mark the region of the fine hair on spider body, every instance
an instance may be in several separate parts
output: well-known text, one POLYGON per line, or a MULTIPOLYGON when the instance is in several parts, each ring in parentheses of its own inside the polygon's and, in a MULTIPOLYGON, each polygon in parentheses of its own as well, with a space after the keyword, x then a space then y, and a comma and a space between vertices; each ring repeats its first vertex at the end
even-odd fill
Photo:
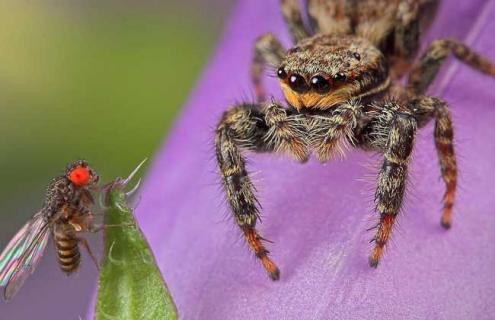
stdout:
POLYGON ((245 151, 280 153, 286 154, 301 162, 306 162, 312 153, 321 163, 330 160, 336 155, 345 151, 345 146, 378 152, 383 155, 374 198, 376 211, 379 215, 374 239, 374 246, 369 256, 369 265, 377 268, 403 202, 409 165, 417 131, 431 120, 435 120, 434 139, 445 189, 441 224, 446 230, 451 227, 457 183, 457 167, 454 149, 452 117, 446 101, 425 94, 446 58, 451 55, 476 70, 490 76, 495 76, 495 65, 455 39, 440 39, 432 42, 418 60, 414 62, 419 47, 420 31, 430 17, 425 12, 425 8, 437 5, 438 0, 361 0, 307 0, 307 11, 312 32, 308 32, 304 25, 299 0, 281 0, 280 5, 283 17, 295 44, 288 50, 271 34, 260 35, 255 44, 251 73, 257 99, 257 103, 240 103, 229 108, 222 116, 215 132, 215 152, 225 194, 232 213, 250 248, 261 262, 271 279, 279 280, 280 270, 270 258, 256 227, 260 207, 255 196, 255 189, 246 168, 245 151), (262 81, 263 70, 268 67, 275 69, 287 105, 267 100, 262 81), (407 77, 405 86, 398 81, 401 77, 407 77))

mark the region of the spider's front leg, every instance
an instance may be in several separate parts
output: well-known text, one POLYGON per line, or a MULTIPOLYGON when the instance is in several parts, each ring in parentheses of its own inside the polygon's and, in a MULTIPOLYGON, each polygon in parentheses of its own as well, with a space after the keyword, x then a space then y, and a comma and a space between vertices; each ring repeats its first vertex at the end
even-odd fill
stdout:
MULTIPOLYGON (((381 144, 384 151, 384 160, 378 178, 378 186, 375 194, 376 210, 380 215, 380 219, 377 228, 376 234, 374 238, 375 246, 369 258, 369 263, 371 267, 377 267, 383 252, 384 248, 390 237, 395 220, 401 208, 405 190, 409 162, 414 143, 417 125, 415 118, 408 112, 400 111, 396 107, 395 110, 389 109, 384 111, 392 116, 388 123, 387 138, 384 140, 383 132, 374 136, 374 139, 383 139, 376 144, 381 144)), ((387 130, 379 125, 378 125, 379 130, 387 130)))
POLYGON ((290 112, 277 104, 272 103, 266 105, 260 109, 260 105, 238 105, 225 112, 216 130, 215 145, 217 162, 219 167, 223 185, 230 208, 237 224, 240 228, 250 248, 260 260, 265 269, 272 280, 279 280, 279 269, 268 256, 268 251, 262 243, 263 238, 259 234, 255 228, 259 210, 258 203, 254 193, 255 189, 247 172, 245 159, 242 153, 243 149, 258 152, 285 152, 304 162, 309 157, 303 120, 300 116, 290 114, 290 112))
POLYGON ((285 55, 285 50, 278 39, 273 35, 268 33, 261 36, 255 41, 254 55, 251 70, 251 78, 255 88, 256 97, 258 102, 262 102, 266 100, 266 94, 261 79, 266 65, 275 68, 279 66, 285 55))
POLYGON ((443 39, 432 42, 420 60, 417 66, 414 67, 409 76, 408 81, 408 89, 411 94, 416 95, 424 94, 437 75, 441 66, 449 54, 451 53, 462 62, 483 73, 491 76, 495 76, 495 66, 492 62, 475 52, 470 48, 457 40, 451 39, 443 39))

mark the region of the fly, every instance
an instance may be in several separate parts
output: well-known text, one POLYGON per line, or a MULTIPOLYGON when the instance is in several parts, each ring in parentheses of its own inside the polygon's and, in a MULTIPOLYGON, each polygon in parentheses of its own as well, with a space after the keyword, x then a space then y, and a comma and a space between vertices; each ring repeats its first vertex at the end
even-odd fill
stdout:
POLYGON ((93 232, 97 230, 94 221, 94 215, 91 210, 94 201, 91 191, 96 190, 99 178, 97 173, 83 160, 79 160, 68 165, 65 173, 53 179, 47 189, 44 205, 17 233, 11 240, 0 256, 0 286, 4 287, 4 299, 7 301, 12 299, 22 286, 29 275, 33 273, 45 250, 51 233, 55 243, 58 263, 62 271, 69 275, 73 273, 78 269, 80 262, 80 256, 79 243, 85 247, 98 268, 97 260, 91 251, 86 239, 79 237, 80 232, 93 232))

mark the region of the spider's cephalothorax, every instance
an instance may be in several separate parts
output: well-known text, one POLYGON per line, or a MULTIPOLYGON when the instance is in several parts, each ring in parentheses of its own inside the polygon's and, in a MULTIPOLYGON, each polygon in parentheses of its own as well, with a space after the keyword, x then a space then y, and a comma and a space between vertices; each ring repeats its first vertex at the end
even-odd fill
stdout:
POLYGON ((304 108, 315 109, 328 109, 352 98, 359 99, 370 97, 385 90, 390 84, 385 58, 381 52, 366 39, 351 37, 338 37, 330 35, 321 35, 304 40, 288 51, 277 71, 281 86, 288 103, 299 111, 304 108))
POLYGON ((253 185, 247 172, 243 151, 286 153, 301 162, 306 161, 312 152, 321 161, 327 161, 339 150, 342 143, 383 153, 383 161, 378 177, 375 195, 376 209, 380 216, 374 239, 375 245, 369 257, 370 266, 377 267, 403 201, 409 162, 417 130, 434 118, 435 122, 434 135, 442 176, 446 186, 441 224, 444 228, 450 228, 457 181, 457 171, 453 143, 453 130, 451 116, 446 101, 424 95, 447 56, 451 54, 464 63, 490 76, 495 76, 495 66, 460 42, 450 39, 437 40, 432 43, 416 64, 412 63, 418 47, 420 28, 423 24, 425 8, 433 8, 439 0, 307 0, 309 18, 314 34, 309 33, 304 27, 298 0, 281 0, 282 13, 296 44, 287 51, 271 33, 261 36, 256 42, 251 73, 259 103, 236 105, 225 112, 217 128, 215 140, 216 156, 228 202, 236 222, 241 229, 249 245, 274 281, 279 278, 279 270, 269 257, 255 226, 259 211, 253 185), (265 64, 275 68, 288 106, 266 101, 261 79, 265 64), (405 87, 397 81, 403 75, 408 76, 405 87))

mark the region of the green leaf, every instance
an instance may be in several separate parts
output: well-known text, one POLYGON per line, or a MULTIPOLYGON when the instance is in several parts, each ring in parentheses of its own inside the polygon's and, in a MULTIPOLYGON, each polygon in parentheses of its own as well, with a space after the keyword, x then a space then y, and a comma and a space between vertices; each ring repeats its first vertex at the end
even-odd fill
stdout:
POLYGON ((137 170, 137 168, 128 179, 118 179, 111 185, 106 188, 106 204, 108 208, 104 220, 105 224, 104 241, 104 257, 99 276, 99 284, 95 315, 95 320, 107 320, 111 319, 128 320, 133 320, 177 319, 177 311, 171 296, 158 268, 152 253, 147 242, 135 221, 131 210, 126 203, 126 195, 123 189, 137 170))

